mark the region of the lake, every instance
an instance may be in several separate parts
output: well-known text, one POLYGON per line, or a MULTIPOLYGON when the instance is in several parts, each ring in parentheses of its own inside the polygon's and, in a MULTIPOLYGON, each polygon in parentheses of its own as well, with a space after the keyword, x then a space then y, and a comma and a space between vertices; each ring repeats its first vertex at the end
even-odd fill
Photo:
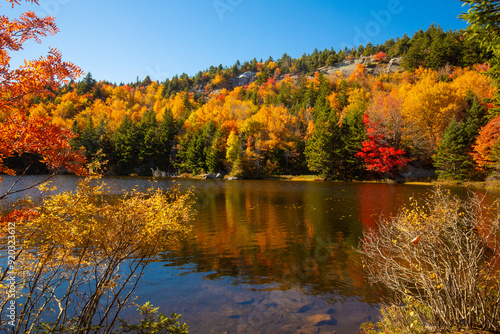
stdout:
MULTIPOLYGON (((166 190, 176 184, 180 184, 181 190, 193 189, 197 199, 190 237, 161 255, 157 262, 151 264, 136 292, 139 304, 149 301, 167 315, 174 311, 183 315, 181 320, 189 325, 192 333, 358 333, 360 324, 369 320, 376 321, 383 291, 367 284, 359 256, 355 251, 364 229, 375 227, 380 217, 393 215, 401 208, 409 204, 409 198, 423 198, 433 187, 419 185, 262 180, 242 180, 232 181, 216 180, 170 179, 158 180, 154 183, 148 178, 105 177, 105 182, 117 193, 133 187, 145 189, 152 185, 166 190)), ((52 183, 60 189, 72 189, 79 178, 72 176, 57 176, 52 183)), ((14 179, 3 175, 0 190, 5 190, 14 179)), ((463 197, 467 195, 467 189, 457 187, 450 190, 463 197)), ((41 178, 29 175, 22 182, 29 184, 41 178)), ((498 195, 479 191, 487 196, 486 201, 492 201, 498 195)), ((135 311, 129 308, 122 315, 133 318, 135 311)), ((17 196, 3 203, 4 209, 14 200, 17 196)), ((36 190, 30 193, 37 200, 36 190)))

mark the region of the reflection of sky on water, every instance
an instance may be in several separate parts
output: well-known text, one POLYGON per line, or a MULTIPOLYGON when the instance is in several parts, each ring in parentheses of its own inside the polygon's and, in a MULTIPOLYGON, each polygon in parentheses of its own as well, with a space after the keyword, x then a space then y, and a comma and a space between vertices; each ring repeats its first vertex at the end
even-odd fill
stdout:
MULTIPOLYGON (((367 285, 358 254, 354 251, 365 228, 374 228, 381 215, 390 216, 409 203, 409 197, 420 199, 433 188, 428 186, 391 184, 318 182, 291 182, 271 180, 240 181, 169 179, 154 181, 148 178, 105 177, 105 181, 114 195, 132 189, 145 190, 152 186, 164 189, 179 184, 182 190, 191 189, 197 197, 192 233, 186 241, 176 244, 148 269, 136 293, 140 304, 149 301, 166 313, 179 312, 191 328, 190 333, 261 333, 318 332, 357 333, 361 323, 377 316, 377 303, 380 299, 381 291, 367 285)), ((79 178, 72 176, 56 176, 51 183, 60 190, 72 189, 79 178)), ((0 190, 5 190, 14 179, 4 175, 0 190)), ((38 181, 41 176, 28 176, 23 181, 24 185, 38 181)), ((454 187, 453 192, 465 197, 468 190, 454 187)), ((35 189, 28 193, 36 202, 41 200, 35 189)), ((4 201, 4 209, 22 195, 17 195, 8 202, 4 201)), ((486 201, 490 202, 496 197, 488 193, 486 201)), ((132 310, 128 310, 126 316, 132 316, 132 310)))
MULTIPOLYGON (((258 284, 260 285, 239 283, 237 278, 226 276, 215 279, 206 279, 215 272, 193 272, 193 268, 164 266, 160 263, 156 263, 149 269, 139 294, 139 303, 149 300, 166 313, 174 311, 183 315, 181 322, 186 322, 190 327, 190 333, 294 333, 299 329, 306 333, 334 333, 356 333, 361 323, 375 318, 378 314, 376 307, 360 302, 358 298, 347 298, 331 293, 328 299, 306 293, 301 286, 282 287, 277 283, 258 284)), ((130 308, 124 315, 132 318, 136 315, 130 308)))

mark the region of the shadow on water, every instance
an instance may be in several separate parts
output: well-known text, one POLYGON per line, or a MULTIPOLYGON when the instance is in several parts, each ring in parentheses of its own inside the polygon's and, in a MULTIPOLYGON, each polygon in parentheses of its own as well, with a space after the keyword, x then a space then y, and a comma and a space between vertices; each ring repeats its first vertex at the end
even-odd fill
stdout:
MULTIPOLYGON (((183 314, 182 320, 188 323, 191 333, 358 333, 360 324, 378 317, 378 303, 384 292, 366 284, 359 255, 355 251, 364 229, 375 228, 379 217, 393 215, 401 208, 408 205, 410 197, 421 198, 433 188, 428 186, 391 184, 313 182, 265 180, 224 181, 220 180, 166 179, 153 183, 147 178, 106 177, 105 181, 115 194, 133 188, 146 189, 152 185, 164 189, 180 184, 181 190, 193 189, 196 196, 195 213, 189 238, 174 245, 149 267, 137 292, 139 304, 149 300, 165 313, 177 312, 183 314)), ((54 179, 54 185, 67 189, 74 187, 78 178, 62 176, 54 179)), ((453 192, 463 197, 467 195, 467 189, 453 188, 453 192)), ((134 317, 133 310, 127 310, 124 315, 134 317)))

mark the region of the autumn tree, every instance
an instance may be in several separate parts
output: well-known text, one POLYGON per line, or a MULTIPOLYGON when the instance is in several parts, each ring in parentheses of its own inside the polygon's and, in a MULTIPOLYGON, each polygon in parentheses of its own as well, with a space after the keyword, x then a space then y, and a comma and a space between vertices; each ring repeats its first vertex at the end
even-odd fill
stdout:
MULTIPOLYGON (((157 253, 186 233, 189 229, 191 194, 180 194, 178 190, 167 192, 151 189, 143 193, 134 190, 118 198, 113 198, 99 177, 94 176, 81 180, 74 191, 69 191, 46 197, 41 206, 30 208, 31 217, 21 216, 15 212, 3 218, 2 222, 15 223, 18 240, 18 252, 16 256, 16 276, 19 283, 18 297, 24 301, 18 305, 18 313, 12 333, 25 333, 42 326, 47 332, 76 333, 87 333, 98 329, 102 333, 111 333, 121 311, 131 303, 132 294, 147 265, 156 257, 157 253)), ((0 293, 0 308, 4 313, 9 304, 8 296, 3 289, 0 293)), ((3 265, 0 274, 0 283, 6 284, 7 276, 3 265)), ((1 324, 6 329, 7 324, 1 324)))
POLYGON ((255 138, 255 146, 259 151, 265 167, 266 173, 270 174, 283 172, 287 170, 290 157, 294 155, 299 135, 297 129, 297 117, 289 113, 287 109, 281 106, 274 106, 266 107, 266 106, 259 109, 257 113, 245 121, 243 128, 247 135, 255 138))
POLYGON ((473 157, 479 168, 483 169, 485 171, 490 171, 495 168, 496 162, 492 154, 492 150, 495 145, 500 139, 500 116, 498 116, 492 120, 485 126, 481 130, 474 144, 473 149, 473 157))
MULTIPOLYGON (((82 74, 81 69, 69 62, 64 62, 60 52, 53 48, 49 49, 48 55, 35 60, 25 61, 24 65, 12 70, 10 62, 10 53, 21 51, 25 42, 32 40, 40 43, 42 37, 57 34, 58 30, 53 17, 38 18, 32 11, 24 12, 18 19, 10 19, 4 15, 0 16, 0 108, 3 117, 17 110, 26 110, 27 102, 25 98, 36 95, 41 96, 46 96, 57 89, 61 83, 65 83, 69 79, 75 78, 82 74)), ((7 0, 13 7, 19 4, 20 0, 7 0)), ((26 2, 39 3, 35 0, 30 0, 26 2)))
POLYGON ((411 129, 406 118, 402 112, 402 99, 396 90, 392 90, 391 92, 387 93, 383 91, 379 91, 375 93, 371 101, 367 112, 370 122, 370 127, 379 134, 382 134, 388 144, 396 149, 401 149, 407 144, 404 142, 414 138, 418 141, 420 138, 418 133, 411 132, 411 129))
POLYGON ((385 60, 387 55, 386 54, 385 52, 381 51, 374 55, 375 62, 376 61, 381 62, 385 60))
MULTIPOLYGON (((12 175, 16 174, 16 171, 5 164, 6 158, 28 155, 30 162, 25 169, 21 171, 22 176, 28 171, 32 164, 39 161, 47 166, 53 172, 48 178, 60 171, 68 171, 77 174, 85 174, 85 167, 84 169, 85 158, 71 147, 69 143, 75 136, 68 130, 50 123, 49 119, 38 117, 29 118, 18 113, 14 113, 4 122, 0 123, 0 173, 4 173, 12 175)), ((15 185, 4 194, 0 195, 0 199, 4 198, 8 195, 17 192, 23 191, 25 189, 14 189, 15 185)))
MULTIPOLYGON (((25 61, 24 65, 16 69, 11 68, 10 59, 10 53, 21 51, 24 43, 30 40, 41 42, 41 37, 55 34, 58 30, 52 17, 39 18, 32 12, 26 12, 17 19, 11 19, 4 15, 0 16, 0 118, 6 122, 0 123, 0 172, 14 174, 14 170, 5 166, 5 158, 27 155, 31 155, 31 160, 24 172, 28 171, 33 162, 39 160, 55 172, 64 169, 77 173, 84 173, 83 165, 83 157, 70 148, 69 142, 73 137, 69 130, 51 124, 49 119, 38 116, 28 117, 23 114, 27 108, 29 97, 36 95, 45 96, 58 88, 61 83, 79 76, 82 72, 78 67, 68 62, 63 62, 59 51, 51 48, 47 57, 41 57, 37 60, 25 61)), ((19 5, 19 1, 13 0, 6 0, 12 7, 19 5)), ((37 1, 28 1, 33 3, 37 1)))
POLYGON ((242 150, 240 140, 238 135, 235 131, 231 131, 231 132, 227 140, 226 159, 229 165, 231 175, 236 177, 241 176, 243 172, 241 159, 242 155, 242 150))
POLYGON ((363 257, 364 267, 370 282, 388 290, 386 301, 390 306, 385 306, 382 311, 382 321, 378 330, 372 330, 366 333, 417 333, 446 332, 453 328, 460 328, 465 332, 477 331, 496 332, 500 329, 500 296, 497 292, 500 288, 500 245, 499 241, 500 229, 500 221, 498 203, 489 206, 479 195, 472 195, 465 201, 445 191, 438 189, 422 201, 412 200, 411 207, 403 209, 393 217, 380 219, 376 229, 366 229, 359 250, 363 257))
POLYGON ((441 137, 450 121, 466 108, 464 96, 460 96, 457 91, 451 84, 439 81, 437 75, 434 71, 426 70, 421 70, 416 73, 419 80, 413 85, 403 85, 400 93, 403 100, 401 110, 407 121, 407 124, 412 126, 411 132, 422 136, 413 142, 413 146, 423 155, 429 157, 433 154, 441 137))
POLYGON ((365 115, 364 122, 367 129, 367 140, 363 141, 361 151, 357 153, 357 156, 365 160, 366 168, 369 171, 373 171, 381 176, 392 177, 394 172, 397 168, 404 167, 410 160, 404 157, 405 153, 402 149, 396 149, 388 143, 388 141, 371 126, 371 122, 368 115, 365 115))

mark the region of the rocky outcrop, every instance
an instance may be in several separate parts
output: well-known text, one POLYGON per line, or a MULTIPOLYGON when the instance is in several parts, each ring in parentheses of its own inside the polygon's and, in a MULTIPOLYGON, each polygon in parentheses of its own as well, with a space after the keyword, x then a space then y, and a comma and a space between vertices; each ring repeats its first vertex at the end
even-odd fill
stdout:
POLYGON ((257 72, 245 72, 235 77, 237 78, 232 78, 229 83, 231 87, 235 87, 244 86, 249 84, 256 80, 257 76, 257 72))
POLYGON ((400 66, 402 58, 400 57, 394 58, 389 61, 389 63, 379 62, 375 61, 374 56, 369 57, 362 57, 351 60, 344 60, 333 66, 327 66, 319 68, 318 67, 318 71, 328 76, 333 76, 340 72, 343 76, 347 76, 351 75, 356 68, 358 64, 363 64, 366 68, 366 73, 374 75, 378 75, 382 73, 393 73, 401 70, 400 66))
POLYGON ((355 59, 351 60, 344 60, 333 66, 327 66, 319 68, 318 67, 318 72, 320 72, 328 76, 332 76, 337 74, 339 72, 344 76, 348 76, 354 71, 358 64, 363 64, 365 61, 365 57, 355 59))
POLYGON ((401 70, 402 57, 397 57, 391 59, 388 64, 384 71, 386 73, 394 73, 401 70))
MULTIPOLYGON (((393 58, 388 62, 377 62, 374 56, 365 57, 364 56, 350 60, 346 59, 332 66, 325 66, 317 69, 317 71, 329 76, 335 76, 340 73, 344 77, 351 75, 359 63, 365 66, 367 74, 376 75, 384 73, 393 73, 401 70, 402 57, 393 58)), ((209 96, 217 96, 224 89, 232 89, 243 86, 248 85, 257 80, 257 72, 247 71, 233 78, 231 78, 222 86, 220 86, 209 93, 209 96)), ((204 93, 206 88, 200 84, 193 92, 198 93, 204 93)), ((292 80, 297 80, 302 75, 298 74, 291 75, 292 80)), ((276 80, 279 81, 284 79, 286 75, 282 75, 276 80)))

